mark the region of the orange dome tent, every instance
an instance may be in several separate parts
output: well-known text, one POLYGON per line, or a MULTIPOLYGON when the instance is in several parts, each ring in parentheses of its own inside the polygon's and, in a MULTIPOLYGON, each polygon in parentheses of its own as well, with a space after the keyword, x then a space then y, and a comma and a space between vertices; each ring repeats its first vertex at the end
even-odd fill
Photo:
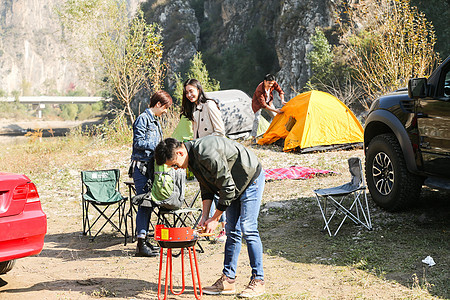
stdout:
POLYGON ((297 150, 304 152, 319 150, 339 149, 362 145, 363 139, 363 128, 350 109, 343 103, 335 97, 327 93, 319 91, 310 91, 298 95, 291 99, 281 110, 284 112, 275 116, 266 132, 257 144, 270 144, 280 139, 285 139, 283 151, 287 152, 297 150))

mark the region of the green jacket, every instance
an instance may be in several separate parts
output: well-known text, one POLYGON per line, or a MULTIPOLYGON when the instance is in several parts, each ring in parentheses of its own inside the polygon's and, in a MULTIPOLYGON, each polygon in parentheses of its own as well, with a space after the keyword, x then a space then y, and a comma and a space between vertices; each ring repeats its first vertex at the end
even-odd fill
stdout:
POLYGON ((241 144, 232 140, 223 137, 215 136, 208 136, 187 142, 185 144, 188 154, 188 164, 189 170, 193 172, 200 185, 202 199, 213 200, 214 194, 218 194, 220 199, 216 209, 223 211, 230 205, 232 201, 238 199, 245 190, 260 174, 262 167, 256 155, 241 144))

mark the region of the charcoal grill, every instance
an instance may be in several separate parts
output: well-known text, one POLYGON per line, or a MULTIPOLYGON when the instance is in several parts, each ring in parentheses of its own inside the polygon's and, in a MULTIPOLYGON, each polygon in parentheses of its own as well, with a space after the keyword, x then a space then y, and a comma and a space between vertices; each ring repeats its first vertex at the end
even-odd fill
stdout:
POLYGON ((185 288, 184 263, 184 250, 187 249, 189 257, 194 293, 196 299, 200 300, 203 296, 201 285, 197 259, 196 255, 195 246, 198 239, 197 233, 191 227, 165 227, 163 224, 155 226, 155 233, 154 237, 160 247, 160 258, 158 282, 158 300, 161 300, 161 287, 164 251, 166 248, 166 267, 164 285, 164 300, 167 298, 169 286, 172 294, 176 295, 180 295, 184 292, 185 288), (176 292, 173 288, 173 282, 172 263, 173 259, 172 250, 174 248, 179 248, 181 253, 181 265, 182 287, 180 291, 176 292), (196 292, 198 287, 199 293, 196 292))

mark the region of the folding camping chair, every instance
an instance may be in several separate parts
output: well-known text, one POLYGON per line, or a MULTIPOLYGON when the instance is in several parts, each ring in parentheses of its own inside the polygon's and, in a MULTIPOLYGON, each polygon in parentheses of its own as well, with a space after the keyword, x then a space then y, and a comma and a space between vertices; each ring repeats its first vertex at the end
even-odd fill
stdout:
POLYGON ((190 227, 195 228, 200 220, 202 213, 202 208, 195 208, 194 205, 200 194, 200 188, 194 196, 194 197, 190 202, 184 197, 184 205, 179 209, 174 210, 166 209, 160 206, 158 213, 158 224, 163 224, 167 227, 190 227))
POLYGON ((128 198, 121 195, 119 188, 120 169, 113 169, 109 170, 87 171, 81 171, 82 189, 83 230, 83 235, 89 235, 92 242, 108 223, 116 230, 125 237, 126 243, 126 233, 125 210, 126 202, 128 198), (90 207, 94 208, 97 213, 92 222, 90 219, 90 207), (118 214, 118 220, 116 224, 113 219, 118 214), (98 229, 94 236, 91 233, 94 229, 98 229), (121 228, 123 223, 125 223, 125 232, 121 228))
POLYGON ((325 223, 323 230, 327 229, 330 236, 335 236, 338 232, 347 218, 351 219, 356 224, 362 225, 372 231, 372 227, 366 192, 366 187, 364 184, 361 162, 360 158, 354 157, 348 159, 349 170, 352 176, 352 181, 340 186, 330 188, 314 190, 318 205, 325 223), (343 217, 333 235, 330 228, 330 224, 333 218, 337 219, 339 215, 343 217), (328 206, 332 206, 332 210, 328 211, 328 206))
MULTIPOLYGON (((184 177, 178 177, 179 181, 178 184, 181 188, 181 190, 177 190, 182 194, 177 194, 176 198, 182 200, 182 205, 180 208, 172 209, 165 207, 152 200, 153 205, 153 211, 156 215, 156 224, 162 224, 166 227, 188 227, 195 228, 200 220, 202 213, 202 208, 195 208, 194 205, 200 194, 200 190, 198 190, 191 201, 185 198, 185 189, 186 178, 184 174, 184 177)), ((148 192, 150 193, 133 196, 132 203, 139 202, 142 198, 149 199, 152 192, 148 192)), ((149 225, 154 229, 155 227, 151 219, 149 225)), ((203 248, 199 245, 200 252, 203 252, 203 248)), ((156 184, 156 178, 155 180, 154 185, 156 184)))
MULTIPOLYGON (((156 215, 156 223, 155 225, 151 217, 149 224, 149 230, 154 232, 156 224, 164 224, 166 227, 195 227, 198 223, 201 217, 202 209, 193 207, 200 194, 200 190, 198 190, 193 198, 189 203, 185 198, 184 203, 184 207, 177 210, 171 210, 160 207, 156 205, 153 207, 152 214, 156 215)), ((126 213, 127 225, 130 218, 131 231, 129 233, 126 225, 126 234, 125 247, 131 232, 131 241, 135 243, 134 234, 134 225, 135 219, 134 217, 137 213, 137 205, 133 199, 136 194, 134 187, 134 183, 130 180, 125 182, 129 189, 130 201, 128 210, 126 213)))
MULTIPOLYGON (((135 236, 136 232, 135 231, 135 224, 136 220, 135 216, 137 216, 138 208, 139 205, 135 202, 136 190, 134 185, 134 181, 131 179, 123 182, 128 187, 129 201, 129 206, 127 211, 125 215, 125 232, 126 236, 124 245, 127 245, 128 238, 131 238, 131 242, 133 243, 136 241, 135 236), (130 225, 130 230, 128 230, 128 225, 130 225)), ((156 206, 156 211, 154 207, 151 211, 148 232, 155 232, 155 225, 152 219, 152 215, 158 216, 158 209, 156 206)))
MULTIPOLYGON (((179 209, 173 210, 166 209, 162 207, 159 207, 157 224, 162 224, 166 227, 190 227, 194 229, 196 228, 199 222, 202 215, 202 208, 195 208, 194 205, 196 201, 200 195, 200 189, 198 189, 193 198, 189 203, 184 197, 184 203, 183 207, 179 209)), ((204 253, 204 250, 200 243, 197 243, 198 248, 198 252, 204 253)), ((177 257, 181 252, 177 254, 172 254, 172 256, 177 257)))
POLYGON ((136 190, 134 185, 134 181, 132 179, 130 180, 125 180, 124 183, 127 186, 128 190, 129 206, 128 210, 125 215, 125 241, 124 246, 126 246, 127 245, 128 237, 131 237, 131 242, 135 242, 135 235, 134 231, 135 221, 134 215, 135 217, 137 214, 137 207, 138 206, 133 203, 133 196, 136 195, 136 190), (129 233, 128 228, 128 219, 130 219, 130 226, 131 230, 129 233))

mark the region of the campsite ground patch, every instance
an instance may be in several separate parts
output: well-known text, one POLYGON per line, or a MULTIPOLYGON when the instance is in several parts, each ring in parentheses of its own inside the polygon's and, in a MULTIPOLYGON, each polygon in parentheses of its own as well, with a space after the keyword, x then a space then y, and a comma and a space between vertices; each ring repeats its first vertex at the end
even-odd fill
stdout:
MULTIPOLYGON (((364 157, 362 150, 338 151, 302 154, 284 153, 276 146, 252 146, 266 168, 287 167, 295 165, 334 171, 334 175, 320 176, 305 180, 280 180, 267 182, 260 217, 260 230, 264 248, 264 258, 267 294, 259 299, 450 299, 448 280, 450 276, 450 209, 449 194, 424 189, 421 201, 407 211, 394 214, 386 212, 371 204, 372 219, 374 230, 369 231, 347 222, 335 238, 322 231, 322 219, 313 194, 313 189, 339 185, 348 181, 347 159, 352 156, 364 157), (428 267, 421 262, 428 254, 436 261, 436 266, 428 267)), ((84 144, 77 149, 59 144, 48 147, 51 158, 42 156, 30 146, 2 147, 0 169, 21 172, 28 170, 29 176, 37 185, 44 210, 48 217, 48 229, 43 252, 39 255, 18 260, 12 272, 0 277, 0 299, 6 299, 157 299, 158 259, 134 257, 136 242, 123 246, 123 239, 108 231, 92 242, 81 234, 80 171, 92 166, 99 168, 119 168, 125 181, 131 147, 84 144)), ((216 280, 222 269, 223 244, 201 242, 206 252, 198 255, 202 284, 207 285, 216 280)), ((239 262, 237 279, 238 289, 242 289, 249 280, 249 269, 245 246, 243 247, 239 262)), ((182 296, 170 296, 169 299, 194 299, 189 276, 187 280, 187 290, 182 296)), ((234 299, 236 296, 204 296, 203 299, 234 299)), ((196 182, 189 182, 188 193, 191 197, 196 189, 196 182)))

